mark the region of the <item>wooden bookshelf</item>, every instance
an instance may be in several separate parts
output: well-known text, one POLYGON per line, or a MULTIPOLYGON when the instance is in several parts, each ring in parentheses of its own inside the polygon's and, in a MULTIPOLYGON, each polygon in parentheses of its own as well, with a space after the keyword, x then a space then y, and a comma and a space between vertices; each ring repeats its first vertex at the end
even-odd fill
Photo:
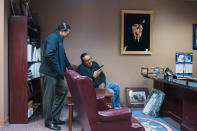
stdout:
MULTIPOLYGON (((9 115, 10 117, 9 122, 11 123, 20 124, 24 124, 28 123, 28 101, 31 100, 38 102, 36 103, 41 103, 41 85, 40 77, 30 80, 28 80, 27 71, 28 66, 27 57, 27 40, 28 36, 32 37, 29 30, 28 19, 26 16, 13 16, 9 17, 9 106, 9 115), (30 82, 32 83, 32 90, 34 90, 34 92, 29 91, 28 86, 29 81, 30 82)), ((39 36, 39 31, 37 35, 39 36)))

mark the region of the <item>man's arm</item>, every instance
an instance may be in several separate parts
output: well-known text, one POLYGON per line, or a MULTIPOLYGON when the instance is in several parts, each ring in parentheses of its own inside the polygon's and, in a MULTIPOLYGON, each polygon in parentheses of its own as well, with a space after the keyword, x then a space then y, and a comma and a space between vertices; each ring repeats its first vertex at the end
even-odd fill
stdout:
POLYGON ((98 83, 100 80, 101 79, 97 77, 100 75, 99 71, 100 72, 101 71, 96 70, 98 71, 94 71, 94 73, 90 72, 88 69, 81 67, 80 66, 77 70, 78 73, 84 76, 88 76, 88 77, 92 78, 93 81, 95 86, 99 88, 100 89, 104 89, 105 85, 105 83, 101 83, 102 84, 98 85, 99 83, 98 83), (94 76, 95 74, 98 75, 98 76, 94 76))
POLYGON ((77 68, 77 72, 82 75, 84 76, 88 76, 88 77, 92 78, 92 79, 96 88, 97 87, 99 88, 99 86, 101 83, 102 85, 102 87, 100 87, 101 89, 103 86, 104 89, 105 85, 105 80, 105 76, 101 69, 99 71, 99 67, 100 67, 95 61, 94 63, 94 68, 98 70, 94 71, 92 71, 83 65, 82 64, 77 68), (93 76, 96 74, 98 76, 93 76), (102 77, 99 76, 101 75, 102 77), (102 83, 104 83, 103 85, 102 83))
POLYGON ((57 37, 56 37, 52 35, 50 36, 46 39, 45 52, 45 58, 47 62, 48 62, 51 67, 51 68, 55 73, 56 71, 58 75, 62 76, 63 75, 64 77, 64 74, 61 74, 59 64, 58 66, 57 62, 58 64, 56 56, 58 41, 57 37))
POLYGON ((87 76, 93 79, 93 73, 88 70, 87 68, 82 65, 79 65, 78 69, 77 67, 77 72, 81 75, 83 76, 87 76))
POLYGON ((67 69, 69 66, 71 66, 71 65, 66 55, 66 53, 64 53, 65 57, 65 61, 67 69))
POLYGON ((102 70, 102 68, 99 69, 95 71, 94 70, 93 77, 95 79, 101 74, 102 70))
MULTIPOLYGON (((102 72, 102 68, 101 68, 97 70, 96 70, 93 75, 94 78, 96 79, 102 72)), ((103 83, 99 84, 98 87, 100 89, 104 89, 105 85, 104 81, 103 83)))
POLYGON ((102 83, 97 87, 100 89, 104 89, 105 85, 104 81, 103 83, 102 83))
POLYGON ((104 72, 102 71, 102 67, 101 69, 98 63, 94 61, 94 64, 96 68, 97 69, 94 73, 98 75, 94 81, 95 84, 96 82, 97 87, 101 89, 104 89, 106 81, 106 78, 104 72))

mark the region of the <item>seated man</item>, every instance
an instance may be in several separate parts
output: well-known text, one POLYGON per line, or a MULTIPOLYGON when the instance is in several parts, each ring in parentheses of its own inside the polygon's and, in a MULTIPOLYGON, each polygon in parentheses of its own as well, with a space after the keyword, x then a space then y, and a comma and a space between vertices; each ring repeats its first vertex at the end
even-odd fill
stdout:
POLYGON ((92 78, 93 82, 94 82, 95 88, 99 88, 102 89, 106 88, 113 96, 111 99, 112 104, 113 108, 119 108, 120 106, 120 89, 118 84, 113 82, 108 82, 106 81, 106 77, 103 71, 102 72, 102 67, 99 66, 97 62, 93 61, 92 62, 92 57, 87 53, 83 53, 80 58, 81 58, 82 63, 78 66, 77 71, 80 74, 84 76, 88 76, 88 77, 92 78))

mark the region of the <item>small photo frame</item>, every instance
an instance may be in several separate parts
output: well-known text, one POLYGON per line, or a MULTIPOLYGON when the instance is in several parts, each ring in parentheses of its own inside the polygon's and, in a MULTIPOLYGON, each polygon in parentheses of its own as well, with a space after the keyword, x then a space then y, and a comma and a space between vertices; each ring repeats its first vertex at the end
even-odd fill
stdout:
POLYGON ((193 24, 193 50, 197 50, 197 24, 193 24))
POLYGON ((127 87, 129 88, 125 88, 126 100, 127 106, 130 107, 139 108, 143 108, 149 93, 147 88, 139 88, 127 87))
POLYGON ((134 54, 151 55, 153 50, 152 51, 153 43, 153 11, 143 10, 121 10, 121 54, 134 54))

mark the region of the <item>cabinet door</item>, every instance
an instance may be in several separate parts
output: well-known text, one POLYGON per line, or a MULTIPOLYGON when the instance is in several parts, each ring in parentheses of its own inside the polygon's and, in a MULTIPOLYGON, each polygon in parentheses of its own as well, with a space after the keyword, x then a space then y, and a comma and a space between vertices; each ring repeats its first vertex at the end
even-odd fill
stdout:
POLYGON ((27 40, 27 17, 21 16, 14 16, 9 18, 9 73, 10 103, 10 123, 20 123, 20 124, 29 122, 28 121, 27 114, 28 107, 27 106, 27 40))

